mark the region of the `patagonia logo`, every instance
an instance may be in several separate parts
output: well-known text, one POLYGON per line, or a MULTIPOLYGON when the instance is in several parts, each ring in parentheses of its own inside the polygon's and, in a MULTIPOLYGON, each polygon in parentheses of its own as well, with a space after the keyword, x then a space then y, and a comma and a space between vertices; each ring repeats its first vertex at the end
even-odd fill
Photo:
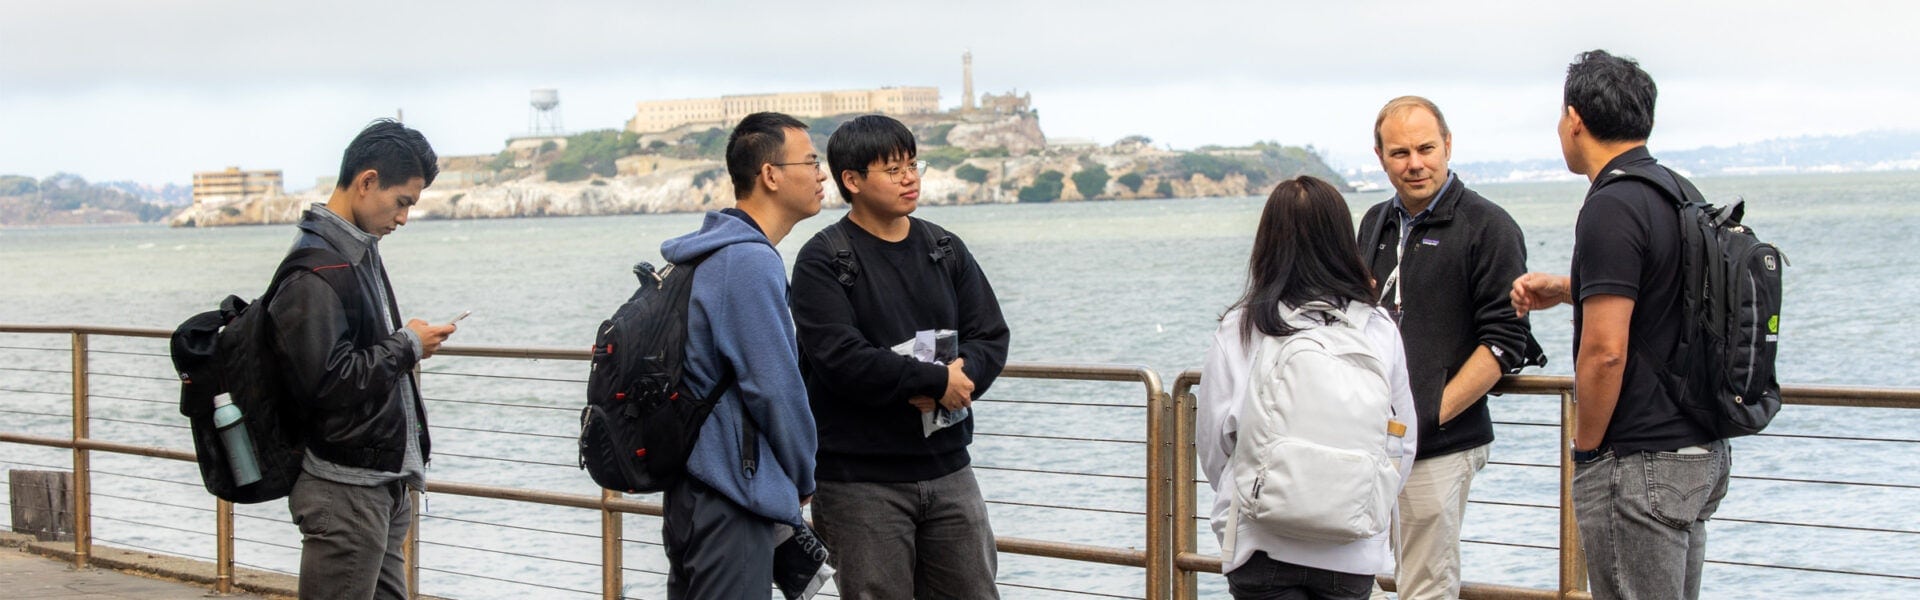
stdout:
POLYGON ((1431 238, 1426 238, 1422 240, 1422 245, 1433 246, 1439 246, 1439 240, 1431 238))

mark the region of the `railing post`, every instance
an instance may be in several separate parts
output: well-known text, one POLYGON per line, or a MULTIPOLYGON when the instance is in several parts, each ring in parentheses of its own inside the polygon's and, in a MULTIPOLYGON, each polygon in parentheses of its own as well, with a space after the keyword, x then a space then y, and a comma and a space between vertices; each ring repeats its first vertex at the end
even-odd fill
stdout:
POLYGON ((602 570, 603 586, 602 595, 604 600, 620 600, 623 590, 623 514, 612 509, 606 501, 621 498, 620 493, 609 490, 602 490, 602 570))
POLYGON ((1170 491, 1168 469, 1171 462, 1169 455, 1172 446, 1167 426, 1169 408, 1165 391, 1149 384, 1147 403, 1147 424, 1148 440, 1146 456, 1147 462, 1146 525, 1146 600, 1164 600, 1170 590, 1168 586, 1171 567, 1171 541, 1168 531, 1172 516, 1172 511, 1168 497, 1170 491))
POLYGON ((409 489, 408 491, 411 508, 410 522, 408 532, 403 542, 403 557, 405 565, 407 589, 409 600, 417 600, 421 595, 419 586, 420 558, 418 549, 419 545, 421 516, 420 515, 422 491, 409 489))
POLYGON ((1560 504, 1559 597, 1565 599, 1577 591, 1587 591, 1586 572, 1573 501, 1573 491, 1574 465, 1571 458, 1571 451, 1577 419, 1577 412, 1572 391, 1568 390, 1561 393, 1562 409, 1562 433, 1560 443, 1560 504))
POLYGON ((234 516, 232 503, 223 499, 216 499, 216 592, 222 595, 231 594, 233 589, 234 549, 234 516))
MULTIPOLYGON (((1193 447, 1196 410, 1196 398, 1190 391, 1193 382, 1182 376, 1175 387, 1174 459, 1173 477, 1175 483, 1173 500, 1174 506, 1173 557, 1197 551, 1196 526, 1193 518, 1196 512, 1195 483, 1195 457, 1187 451, 1193 447)), ((1176 600, 1191 600, 1197 597, 1197 578, 1194 573, 1176 566, 1172 573, 1172 597, 1176 600)))
POLYGON ((77 569, 89 567, 92 541, 91 536, 90 468, 89 451, 79 446, 81 442, 89 438, 88 339, 86 334, 76 331, 71 336, 72 414, 74 509, 74 564, 77 569))

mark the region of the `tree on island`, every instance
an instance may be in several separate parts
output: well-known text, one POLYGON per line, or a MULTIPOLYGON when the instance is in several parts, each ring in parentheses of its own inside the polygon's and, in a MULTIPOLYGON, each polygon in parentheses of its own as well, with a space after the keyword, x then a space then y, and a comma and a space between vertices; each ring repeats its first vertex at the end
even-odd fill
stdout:
POLYGON ((1073 182, 1084 198, 1091 199, 1105 195, 1105 186, 1111 178, 1103 165, 1096 164, 1084 167, 1072 176, 1073 182))
POLYGON ((956 178, 975 184, 984 184, 987 180, 990 174, 987 170, 968 164, 962 163, 953 171, 956 178))
POLYGON ((1049 170, 1040 174, 1032 185, 1022 188, 1018 193, 1018 201, 1023 202, 1050 202, 1059 199, 1064 189, 1064 183, 1065 175, 1059 171, 1049 170))

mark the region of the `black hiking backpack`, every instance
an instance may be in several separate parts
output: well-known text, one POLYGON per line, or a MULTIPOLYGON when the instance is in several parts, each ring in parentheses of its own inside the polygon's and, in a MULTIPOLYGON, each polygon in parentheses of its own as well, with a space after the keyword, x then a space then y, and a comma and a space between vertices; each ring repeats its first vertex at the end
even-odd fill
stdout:
POLYGON ((587 392, 587 405, 581 413, 580 466, 604 489, 630 493, 661 492, 684 475, 687 460, 701 428, 722 394, 735 383, 730 370, 705 398, 691 391, 684 380, 689 310, 694 271, 704 257, 656 271, 650 263, 638 263, 633 270, 641 285, 599 328, 594 345, 587 392))
POLYGON ((1775 367, 1782 302, 1782 271, 1788 263, 1777 247, 1758 239, 1752 229, 1741 224, 1745 202, 1737 199, 1726 206, 1711 206, 1691 182, 1660 165, 1610 170, 1600 186, 1627 179, 1649 183, 1676 205, 1680 217, 1683 328, 1673 357, 1645 357, 1666 365, 1661 375, 1666 388, 1673 391, 1682 414, 1720 438, 1750 435, 1765 429, 1782 405, 1775 367))
POLYGON ((337 293, 351 320, 359 309, 360 286, 349 262, 330 250, 304 247, 291 252, 278 267, 265 293, 251 303, 231 294, 221 301, 219 309, 194 315, 182 323, 171 336, 170 354, 182 384, 179 410, 189 421, 197 459, 205 488, 216 497, 240 504, 258 503, 287 497, 300 473, 304 450, 305 413, 288 389, 285 365, 272 343, 275 330, 268 308, 284 280, 304 270, 322 278, 337 293), (242 411, 241 421, 251 439, 261 480, 240 486, 229 468, 229 454, 214 423, 215 399, 223 394, 242 411))

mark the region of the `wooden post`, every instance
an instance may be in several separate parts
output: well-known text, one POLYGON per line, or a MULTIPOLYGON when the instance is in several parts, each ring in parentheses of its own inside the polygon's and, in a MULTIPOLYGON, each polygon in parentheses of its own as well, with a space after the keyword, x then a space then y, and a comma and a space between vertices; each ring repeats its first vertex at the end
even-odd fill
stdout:
POLYGON ((74 513, 71 474, 63 471, 9 470, 9 500, 13 532, 32 534, 38 541, 64 541, 72 539, 74 526, 74 513))

